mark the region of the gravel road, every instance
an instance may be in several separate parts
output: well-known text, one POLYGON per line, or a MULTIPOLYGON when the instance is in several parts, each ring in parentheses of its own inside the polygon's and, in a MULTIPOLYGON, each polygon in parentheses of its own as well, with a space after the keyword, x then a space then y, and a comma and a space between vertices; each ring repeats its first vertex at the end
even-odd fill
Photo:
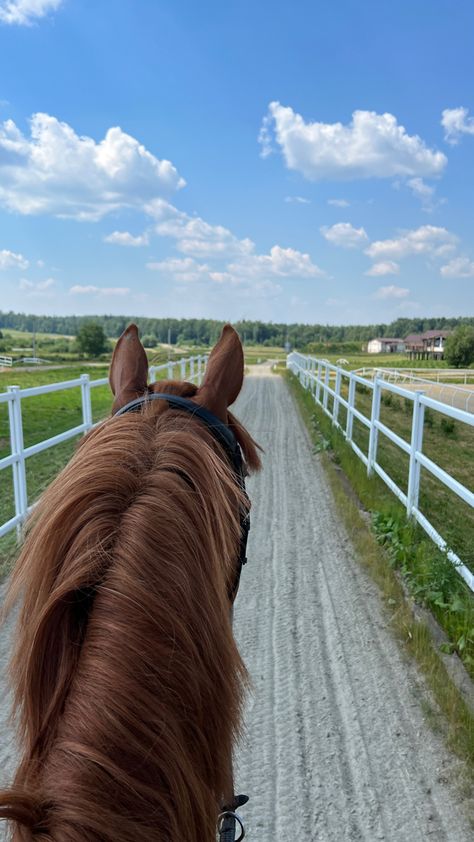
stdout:
MULTIPOLYGON (((248 378, 235 411, 266 450, 263 472, 249 482, 253 505, 248 564, 243 573, 235 613, 235 631, 253 681, 245 715, 245 733, 236 756, 236 788, 251 795, 251 801, 243 810, 249 842, 344 842, 392 842, 467 842, 474 837, 458 782, 459 767, 424 721, 423 704, 430 697, 412 665, 407 663, 388 630, 376 588, 355 561, 349 536, 338 520, 327 481, 283 381, 263 365, 248 378)), ((14 765, 14 743, 7 723, 8 693, 4 679, 10 631, 8 624, 0 634, 0 772, 8 780, 14 765)))

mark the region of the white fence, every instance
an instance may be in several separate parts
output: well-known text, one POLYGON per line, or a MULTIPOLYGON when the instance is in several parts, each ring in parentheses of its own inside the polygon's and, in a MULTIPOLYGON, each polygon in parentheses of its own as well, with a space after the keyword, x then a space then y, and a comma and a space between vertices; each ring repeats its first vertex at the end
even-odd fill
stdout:
POLYGON ((0 355, 0 367, 12 367, 13 359, 11 356, 4 356, 0 355))
MULTIPOLYGON (((0 538, 16 527, 17 531, 33 507, 28 502, 26 470, 26 459, 60 443, 85 433, 93 427, 92 412, 91 389, 108 384, 108 377, 90 381, 90 374, 83 374, 79 378, 58 383, 22 389, 18 386, 9 386, 7 392, 0 393, 0 404, 7 403, 8 407, 10 438, 10 455, 0 459, 0 470, 11 467, 13 472, 13 481, 15 516, 0 525, 0 538), (82 423, 57 435, 26 448, 24 447, 22 405, 22 399, 80 387, 82 406, 82 423)), ((157 366, 150 366, 149 372, 151 381, 157 380, 157 372, 165 372, 168 379, 177 379, 200 383, 207 360, 207 356, 197 356, 157 366)))
POLYGON ((417 387, 425 392, 427 396, 467 411, 474 412, 474 376, 474 370, 433 370, 433 378, 428 374, 429 370, 403 369, 364 368, 354 372, 363 377, 373 378, 377 375, 386 380, 397 383, 407 388, 417 387), (463 385, 445 382, 448 378, 455 379, 456 375, 458 380, 462 380, 463 385))
POLYGON ((474 575, 448 546, 443 538, 419 509, 420 472, 422 467, 457 495, 463 501, 474 508, 474 493, 451 476, 423 453, 423 435, 425 406, 474 428, 474 414, 464 411, 428 397, 422 390, 407 390, 377 375, 372 379, 366 379, 357 374, 333 365, 326 360, 320 360, 294 352, 287 356, 287 366, 299 379, 304 388, 310 390, 315 400, 332 420, 332 424, 341 430, 346 440, 366 466, 368 475, 376 472, 406 508, 407 516, 415 518, 440 549, 445 552, 471 590, 474 591, 474 575), (381 396, 384 389, 413 402, 411 442, 407 442, 380 421, 381 396), (410 457, 407 493, 403 492, 377 461, 378 437, 379 431, 410 457), (364 416, 355 406, 357 383, 372 391, 371 418, 364 416), (369 431, 369 443, 367 457, 353 440, 353 421, 356 417, 369 431), (344 430, 339 422, 340 405, 346 408, 346 422, 344 430), (347 401, 340 392, 345 380, 348 385, 347 401), (332 412, 328 408, 328 397, 333 397, 332 412))

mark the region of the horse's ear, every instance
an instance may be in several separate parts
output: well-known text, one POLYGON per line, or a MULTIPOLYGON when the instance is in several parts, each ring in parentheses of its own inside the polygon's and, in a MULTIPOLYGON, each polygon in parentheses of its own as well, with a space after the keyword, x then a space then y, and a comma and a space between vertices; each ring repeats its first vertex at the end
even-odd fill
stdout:
POLYGON ((221 336, 211 353, 208 362, 203 382, 193 399, 198 403, 204 406, 225 422, 227 422, 227 409, 236 399, 241 389, 244 375, 244 358, 242 346, 239 336, 229 323, 223 327, 221 336))
POLYGON ((138 335, 138 327, 134 324, 130 324, 119 338, 113 353, 109 375, 109 382, 115 398, 112 410, 114 413, 123 406, 144 394, 147 390, 148 360, 144 349, 138 335))

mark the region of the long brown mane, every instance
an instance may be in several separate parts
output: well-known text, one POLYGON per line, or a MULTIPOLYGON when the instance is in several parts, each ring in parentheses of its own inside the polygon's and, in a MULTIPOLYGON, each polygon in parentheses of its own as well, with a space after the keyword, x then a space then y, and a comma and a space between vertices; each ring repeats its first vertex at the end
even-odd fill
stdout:
MULTIPOLYGON (((227 590, 232 577, 239 540, 241 493, 221 448, 201 422, 156 400, 139 412, 109 419, 85 437, 74 458, 45 493, 35 512, 11 585, 9 601, 22 600, 12 672, 23 754, 12 788, 0 794, 0 816, 10 820, 14 842, 159 842, 210 842, 215 839, 216 818, 228 781, 232 742, 237 732, 246 674, 232 635, 227 590)), ((250 467, 259 467, 254 442, 233 417, 229 417, 250 467)), ((160 390, 193 397, 197 389, 190 384, 160 383, 160 390)))

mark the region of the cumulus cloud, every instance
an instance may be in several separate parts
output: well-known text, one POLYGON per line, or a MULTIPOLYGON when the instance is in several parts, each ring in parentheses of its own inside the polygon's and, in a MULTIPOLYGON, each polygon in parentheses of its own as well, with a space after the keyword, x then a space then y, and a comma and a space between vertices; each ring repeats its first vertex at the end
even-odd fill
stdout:
POLYGON ((149 241, 147 232, 141 235, 135 236, 125 231, 123 232, 115 231, 112 233, 104 237, 104 242, 131 247, 139 247, 148 245, 149 241))
POLYGON ((69 293, 73 295, 82 295, 105 296, 125 296, 130 294, 130 288, 122 287, 109 287, 103 288, 92 285, 74 285, 69 289, 69 293))
POLYGON ((450 252, 455 248, 458 238, 445 228, 426 225, 414 230, 404 232, 397 238, 373 242, 365 251, 368 256, 377 260, 384 258, 392 258, 396 260, 412 255, 425 254, 436 257, 441 257, 450 252))
POLYGON ((178 282, 185 283, 209 279, 209 268, 207 264, 200 264, 192 258, 170 258, 159 262, 151 262, 146 264, 148 269, 158 271, 165 275, 171 276, 174 281, 178 282))
POLYGON ((406 288, 396 287, 398 286, 390 285, 392 286, 381 287, 375 292, 373 297, 378 300, 397 299, 401 299, 405 298, 410 294, 410 290, 406 288))
POLYGON ((358 110, 353 113, 351 122, 347 125, 340 123, 307 122, 290 107, 284 107, 278 102, 271 102, 259 138, 264 158, 270 153, 274 141, 281 150, 288 168, 299 172, 312 181, 331 178, 338 179, 433 176, 440 175, 448 161, 443 153, 429 149, 421 138, 416 135, 410 136, 393 114, 358 110))
POLYGON ((446 264, 441 267, 440 272, 443 277, 454 277, 467 278, 474 277, 474 261, 473 261, 466 257, 455 257, 446 264))
POLYGON ((334 245, 345 248, 362 248, 368 241, 368 237, 364 228, 355 228, 349 223, 338 223, 330 227, 324 226, 320 228, 321 235, 327 240, 334 245))
POLYGON ((435 188, 423 181, 422 177, 415 177, 407 180, 407 186, 411 189, 414 196, 421 201, 422 209, 427 212, 432 212, 438 205, 442 204, 446 201, 443 199, 435 200, 435 188))
POLYGON ((328 199, 327 203, 332 206, 343 208, 349 207, 350 206, 350 202, 348 200, 344 199, 328 199))
POLYGON ((64 0, 1 0, 0 5, 0 22, 8 24, 29 25, 60 7, 64 0))
POLYGON ((456 145, 459 141, 463 134, 467 134, 474 135, 474 117, 468 117, 469 110, 464 107, 460 107, 452 109, 447 109, 443 110, 441 123, 445 131, 445 140, 452 145, 456 145))
POLYGON ((20 280, 19 289, 29 294, 50 296, 56 284, 55 279, 50 277, 42 281, 34 282, 29 279, 23 278, 20 280))
POLYGON ((29 261, 20 254, 3 248, 0 252, 0 270, 15 268, 23 270, 27 269, 29 265, 29 261))
POLYGON ((239 239, 228 229, 220 225, 213 225, 208 223, 200 217, 193 217, 177 209, 168 203, 161 201, 148 206, 148 212, 158 218, 155 231, 161 236, 166 236, 174 239, 178 250, 188 255, 200 258, 207 257, 230 256, 251 253, 255 247, 253 242, 249 239, 239 239))
POLYGON ((0 125, 0 204, 10 210, 24 214, 46 214, 97 221, 107 213, 123 208, 142 208, 146 203, 183 186, 184 182, 171 162, 167 160, 159 160, 134 138, 117 127, 110 128, 99 143, 89 137, 77 135, 69 125, 48 114, 39 113, 32 116, 30 137, 25 136, 11 119, 0 125))
POLYGON ((365 272, 366 275, 371 276, 383 276, 391 274, 398 274, 400 267, 396 262, 392 261, 386 261, 374 264, 370 269, 365 272))
POLYGON ((250 254, 243 256, 236 262, 228 263, 227 270, 234 278, 265 278, 269 275, 284 277, 298 277, 302 278, 323 277, 326 273, 313 263, 309 254, 300 252, 291 248, 284 248, 274 245, 268 254, 250 254))

